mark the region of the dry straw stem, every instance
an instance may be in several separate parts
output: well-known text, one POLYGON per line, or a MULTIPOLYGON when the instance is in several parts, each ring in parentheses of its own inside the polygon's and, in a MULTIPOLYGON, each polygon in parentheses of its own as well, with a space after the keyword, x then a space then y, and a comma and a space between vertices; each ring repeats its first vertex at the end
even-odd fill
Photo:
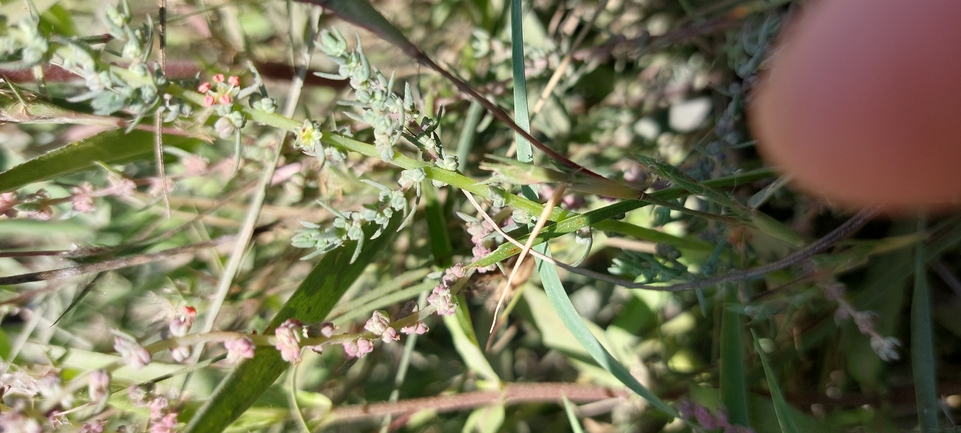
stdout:
MULTIPOLYGON (((554 208, 562 198, 567 185, 562 183, 558 185, 549 201, 544 207, 536 223, 531 232, 527 242, 522 248, 506 281, 499 290, 500 294, 493 315, 496 318, 512 285, 513 280, 534 243, 537 236, 543 228, 548 220, 554 208)), ((502 321, 496 320, 491 324, 490 333, 493 334, 502 321)), ((492 221, 488 215, 478 208, 490 224, 492 221)), ((493 340, 488 340, 488 349, 489 351, 490 345, 493 340)), ((491 225, 495 226, 498 224, 494 223, 491 225)), ((470 194, 465 191, 465 194, 470 194)))

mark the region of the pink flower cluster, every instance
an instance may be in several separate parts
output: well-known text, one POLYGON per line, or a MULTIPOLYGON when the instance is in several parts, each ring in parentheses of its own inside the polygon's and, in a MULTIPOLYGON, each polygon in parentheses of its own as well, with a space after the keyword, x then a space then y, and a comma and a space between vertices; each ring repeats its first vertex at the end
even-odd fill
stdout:
MULTIPOLYGON (((489 255, 492 251, 489 247, 491 241, 486 239, 494 230, 487 221, 478 221, 474 222, 470 221, 467 224, 467 230, 471 237, 471 241, 474 246, 472 249, 473 261, 476 261, 489 255)), ((481 273, 492 271, 497 267, 494 265, 490 265, 486 267, 478 267, 477 271, 481 273)))
POLYGON ((236 76, 231 76, 225 80, 224 74, 216 74, 212 79, 214 83, 204 82, 197 88, 198 92, 204 94, 204 106, 211 107, 218 103, 227 107, 233 103, 233 98, 239 93, 240 79, 236 76))
POLYGON ((457 264, 446 270, 445 274, 440 283, 432 290, 432 294, 428 296, 428 303, 436 308, 438 315, 450 316, 454 314, 456 310, 456 304, 450 291, 451 287, 461 278, 465 277, 465 271, 462 264, 457 264))

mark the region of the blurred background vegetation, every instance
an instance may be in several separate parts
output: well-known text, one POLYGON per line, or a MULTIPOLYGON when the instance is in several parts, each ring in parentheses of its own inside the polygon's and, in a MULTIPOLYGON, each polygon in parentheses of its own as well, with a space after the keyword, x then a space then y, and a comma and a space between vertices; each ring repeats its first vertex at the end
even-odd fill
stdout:
MULTIPOLYGON (((934 409, 938 425, 952 432, 961 406, 960 347, 959 219, 944 215, 919 228, 915 221, 876 218, 856 235, 809 260, 755 279, 675 293, 628 289, 560 270, 561 281, 580 318, 634 378, 683 416, 673 420, 596 363, 568 329, 570 319, 556 313, 536 271, 526 271, 508 319, 492 337, 489 333, 502 272, 474 273, 459 296, 461 315, 428 318, 429 333, 390 344, 377 343, 372 353, 360 359, 347 356, 338 344, 305 357, 266 390, 248 390, 256 400, 230 431, 672 431, 908 431, 934 409), (911 331, 930 323, 934 345, 916 347, 911 331), (930 309, 912 313, 912 296, 930 294, 930 309), (911 365, 929 365, 920 379, 911 365)), ((381 189, 361 180, 396 186, 402 169, 377 157, 348 150, 342 161, 306 154, 280 127, 250 118, 240 130, 217 122, 223 115, 186 92, 176 95, 194 110, 165 123, 164 164, 170 195, 165 200, 153 152, 155 99, 140 107, 132 96, 112 110, 98 109, 83 79, 57 71, 65 58, 49 48, 32 69, 14 25, 30 15, 22 2, 3 0, 5 25, 0 104, 0 191, 19 204, 0 218, 0 259, 4 412, 32 416, 46 430, 74 431, 107 419, 106 431, 163 431, 148 402, 163 396, 180 429, 192 421, 233 366, 222 362, 223 347, 212 344, 182 365, 160 350, 145 369, 119 368, 111 371, 111 396, 100 403, 86 389, 86 373, 119 361, 110 329, 121 329, 147 344, 162 340, 184 305, 197 308, 195 331, 263 331, 321 257, 300 260, 314 251, 290 245, 303 220, 327 228, 337 215, 377 202, 381 189), (78 266, 83 272, 15 280, 18 275, 78 266), (35 381, 53 375, 65 388, 59 395, 35 381), (129 134, 101 132, 138 123, 129 134), (237 232, 252 238, 235 248, 237 232), (76 392, 73 402, 49 403, 76 392), (135 189, 118 192, 125 180, 135 189)), ((534 0, 522 2, 524 67, 533 135, 563 155, 612 180, 650 191, 676 191, 677 182, 650 174, 639 156, 670 164, 698 183, 721 179, 714 191, 768 216, 807 244, 822 237, 851 216, 786 186, 758 157, 743 111, 785 24, 804 2, 755 0, 534 0)), ((480 183, 493 175, 480 167, 487 155, 514 156, 514 134, 445 80, 376 35, 307 4, 279 1, 168 1, 166 20, 166 77, 191 91, 218 74, 240 77, 245 87, 257 83, 251 64, 283 116, 300 126, 305 118, 373 144, 372 126, 342 114, 358 110, 337 102, 355 99, 347 81, 315 76, 312 72, 337 73, 338 66, 309 42, 318 29, 339 29, 353 48, 356 34, 370 65, 396 81, 392 90, 402 97, 407 82, 418 111, 436 124, 436 137, 448 153, 458 155, 458 172, 480 183), (304 82, 295 78, 307 59, 304 82)), ((775 261, 798 249, 755 223, 736 224, 657 206, 648 206, 614 215, 612 230, 585 227, 549 242, 555 259, 639 282, 657 283, 695 280, 775 261)), ((396 316, 407 300, 424 302, 445 267, 473 261, 472 228, 480 218, 454 182, 439 187, 424 181, 422 198, 406 194, 415 215, 408 225, 359 263, 363 271, 327 317, 347 333, 359 334, 374 308, 396 316)), ((377 0, 371 3, 425 53, 510 113, 517 113, 509 0, 377 0)), ((154 41, 132 57, 125 40, 97 37, 111 32, 104 4, 71 0, 35 1, 40 39, 80 38, 101 67, 159 58, 154 41)), ((574 191, 559 206, 580 213, 626 202, 574 191)), ((675 196, 673 203, 711 214, 730 214, 730 206, 701 193, 675 196)), ((159 22, 156 2, 130 2, 130 28, 146 30, 159 22)), ((524 215, 489 200, 490 211, 524 229, 524 215)), ((421 161, 418 148, 401 138, 394 151, 421 161)), ((500 180, 495 185, 516 194, 521 187, 500 180)), ((551 167, 550 161, 535 150, 535 165, 551 167)), ((555 185, 538 185, 542 203, 555 185)), ((492 248, 505 241, 495 234, 486 239, 492 248)))

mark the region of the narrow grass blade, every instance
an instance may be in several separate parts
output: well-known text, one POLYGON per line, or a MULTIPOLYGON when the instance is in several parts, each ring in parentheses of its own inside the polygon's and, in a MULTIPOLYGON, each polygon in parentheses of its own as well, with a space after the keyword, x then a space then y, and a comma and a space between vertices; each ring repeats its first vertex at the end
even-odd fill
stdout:
MULTIPOLYGON (((111 163, 122 162, 148 155, 153 151, 153 134, 145 131, 135 130, 126 135, 120 128, 106 131, 57 149, 25 162, 0 173, 0 193, 12 191, 30 184, 61 177, 93 168, 96 162, 111 163)), ((192 140, 184 137, 167 137, 165 141, 169 146, 183 147, 192 140)))
MULTIPOLYGON (((305 279, 270 323, 266 333, 290 318, 295 318, 304 323, 318 323, 325 319, 343 294, 380 252, 387 250, 404 215, 398 213, 379 237, 366 241, 363 249, 355 261, 351 262, 355 247, 355 242, 348 242, 340 248, 326 254, 305 279)), ((273 347, 259 347, 255 353, 255 357, 244 361, 222 381, 209 400, 202 406, 191 420, 184 431, 188 433, 211 433, 223 431, 256 401, 259 396, 277 379, 289 365, 273 347)), ((369 227, 364 231, 367 238, 373 235, 375 227, 369 227)))
POLYGON ((579 423, 575 409, 572 404, 566 396, 567 395, 562 395, 563 400, 563 404, 572 433, 583 433, 583 429, 579 423))
POLYGON ((473 146, 477 128, 483 116, 483 107, 476 101, 472 101, 468 109, 457 144, 456 153, 458 160, 458 172, 464 172, 467 166, 468 157, 473 146))
MULTIPOLYGON (((525 59, 523 41, 523 13, 521 0, 511 0, 511 44, 512 62, 514 113, 515 123, 525 131, 530 131, 530 123, 527 93, 525 59)), ((517 149, 517 159, 521 162, 531 162, 533 158, 533 149, 531 143, 519 133, 515 133, 515 141, 517 149)), ((525 196, 530 199, 536 199, 536 193, 532 198, 526 191, 525 196)))
POLYGON ((790 406, 787 403, 778 385, 774 372, 769 363, 765 353, 761 346, 757 334, 752 329, 752 334, 756 351, 761 360, 771 394, 776 415, 783 433, 800 433, 795 423, 790 406))
MULTIPOLYGON (((748 418, 747 395, 742 338, 741 330, 743 326, 740 314, 735 312, 728 308, 723 308, 721 321, 720 366, 720 386, 723 402, 727 409, 729 418, 733 424, 744 425, 750 425, 748 418)), ((735 288, 731 287, 725 292, 725 304, 734 304, 739 302, 735 288)))
MULTIPOLYGON (((930 290, 926 273, 925 248, 923 242, 918 242, 915 253, 914 268, 914 287, 911 311, 911 358, 919 425, 922 433, 935 432, 941 431, 938 419, 939 407, 937 397, 936 375, 937 373, 934 356, 930 290)), ((918 222, 918 232, 923 232, 925 228, 925 220, 922 216, 918 222)))
POLYGON ((438 197, 437 188, 430 183, 425 183, 423 190, 425 201, 425 212, 430 240, 431 250, 434 257, 434 263, 440 266, 450 266, 453 255, 453 250, 447 226, 447 221, 444 212, 444 208, 438 197))
POLYGON ((645 387, 617 360, 604 348, 583 322, 566 293, 553 265, 542 261, 538 261, 537 268, 548 298, 567 328, 584 348, 600 366, 612 374, 626 386, 643 398, 656 408, 673 417, 678 417, 677 412, 670 406, 645 387))

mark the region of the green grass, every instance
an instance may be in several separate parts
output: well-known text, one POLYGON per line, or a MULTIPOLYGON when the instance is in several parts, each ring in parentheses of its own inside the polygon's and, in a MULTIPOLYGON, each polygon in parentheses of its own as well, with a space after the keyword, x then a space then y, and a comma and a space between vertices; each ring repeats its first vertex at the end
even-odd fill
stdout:
POLYGON ((281 2, 178 3, 167 10, 166 80, 144 68, 159 58, 151 41, 158 15, 153 2, 106 6, 63 0, 0 8, 16 26, 0 28, 7 51, 0 54, 0 202, 0 351, 5 385, 24 390, 3 395, 0 426, 35 423, 50 431, 49 410, 75 427, 109 420, 106 431, 175 428, 179 431, 721 431, 739 426, 757 431, 942 431, 952 426, 961 405, 954 377, 961 348, 957 275, 961 226, 955 216, 930 216, 923 222, 876 217, 866 228, 820 253, 754 278, 669 293, 624 288, 616 280, 660 286, 711 279, 789 258, 851 218, 795 191, 758 157, 745 120, 745 103, 795 2, 692 0, 681 2, 541 2, 468 0, 347 1, 281 2), (536 253, 616 278, 587 277, 540 258, 518 280, 504 316, 493 317, 493 305, 520 249, 484 225, 463 192, 472 193, 510 236, 523 243, 559 181, 569 188, 534 242, 536 253), (143 369, 130 364, 141 351, 117 353, 112 329, 133 336, 151 356, 143 369), (156 155, 156 110, 161 106, 164 173, 172 187, 163 198, 156 155), (227 361, 224 343, 241 340, 256 346, 253 358, 227 361), (290 318, 307 326, 295 337, 274 334, 290 318), (99 370, 111 377, 107 390, 87 388, 99 370), (75 69, 73 76, 53 67, 34 77, 29 67, 53 64, 75 69), (421 335, 392 334, 408 326, 429 330, 421 335), (302 349, 291 369, 289 338, 302 349), (454 264, 462 264, 463 278, 444 277, 454 264), (197 319, 186 333, 170 325, 193 320, 197 319), (692 100, 707 108, 685 112, 692 100))

